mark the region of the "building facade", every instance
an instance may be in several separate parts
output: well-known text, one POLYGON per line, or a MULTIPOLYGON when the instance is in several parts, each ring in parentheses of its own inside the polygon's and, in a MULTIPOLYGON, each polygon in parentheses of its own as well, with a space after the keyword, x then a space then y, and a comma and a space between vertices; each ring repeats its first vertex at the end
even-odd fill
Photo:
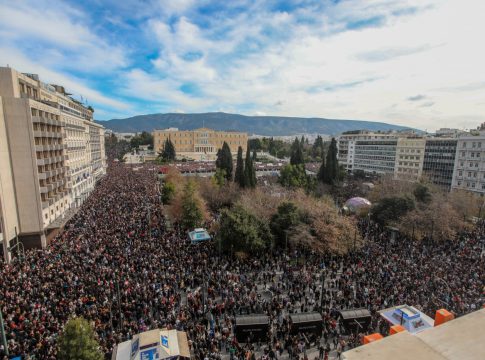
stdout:
POLYGON ((93 190, 96 180, 105 174, 106 164, 104 153, 104 129, 93 121, 93 111, 72 98, 59 86, 47 84, 41 81, 37 75, 20 73, 11 68, 0 67, 0 155, 1 159, 0 192, 0 229, 4 255, 8 258, 8 250, 14 238, 22 242, 25 247, 46 246, 48 240, 63 222, 66 213, 74 206, 80 205, 81 201, 76 200, 81 193, 84 198, 93 190))
POLYGON ((423 167, 426 140, 423 138, 418 138, 407 137, 403 138, 399 138, 397 141, 396 155, 394 177, 399 180, 417 181, 421 178, 423 167))
POLYGON ((217 131, 205 128, 193 130, 180 130, 176 128, 171 128, 164 130, 156 130, 153 132, 154 144, 154 150, 158 153, 162 151, 166 140, 170 139, 174 146, 177 155, 189 157, 198 160, 209 160, 214 159, 217 152, 222 146, 225 141, 228 144, 233 154, 237 153, 238 147, 241 146, 245 151, 248 139, 247 133, 235 132, 217 131))
POLYGON ((355 148, 353 158, 353 162, 352 171, 356 171, 358 170, 374 174, 393 174, 395 170, 397 144, 398 140, 396 139, 377 139, 375 140, 359 140, 355 141, 355 148))
POLYGON ((343 166, 348 172, 352 172, 354 164, 355 146, 357 141, 372 140, 385 140, 394 139, 397 137, 397 133, 393 132, 372 132, 364 130, 358 130, 352 131, 345 132, 339 136, 337 140, 338 152, 338 158, 339 164, 343 166))
POLYGON ((436 185, 446 191, 450 191, 452 184, 456 153, 458 139, 454 138, 427 138, 425 145, 423 168, 422 174, 425 179, 436 185))
POLYGON ((452 189, 458 189, 470 191, 481 194, 485 194, 485 131, 481 131, 475 136, 470 135, 459 137, 457 140, 456 152, 452 183, 452 189))

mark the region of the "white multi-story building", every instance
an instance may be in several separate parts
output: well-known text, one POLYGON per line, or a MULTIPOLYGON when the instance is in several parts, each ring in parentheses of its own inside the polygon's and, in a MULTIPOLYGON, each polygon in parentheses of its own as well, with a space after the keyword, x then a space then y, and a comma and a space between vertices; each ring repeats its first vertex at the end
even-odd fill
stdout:
POLYGON ((452 183, 452 189, 459 189, 466 190, 482 194, 485 194, 485 131, 481 131, 476 135, 468 135, 459 137, 457 141, 454 167, 452 183))
POLYGON ((78 206, 93 189, 95 182, 106 172, 106 162, 104 152, 104 128, 93 121, 93 110, 70 97, 61 86, 47 84, 39 80, 37 75, 20 73, 11 68, 0 67, 0 234, 3 252, 7 260, 13 238, 22 242, 25 247, 45 246, 49 240, 63 224, 65 216, 72 207, 78 206))
POLYGON ((355 146, 357 141, 384 140, 393 139, 397 139, 397 133, 393 132, 372 132, 364 130, 359 130, 355 131, 351 131, 345 132, 339 136, 337 141, 338 153, 338 157, 339 165, 342 165, 347 172, 352 172, 354 167, 355 150, 355 146))

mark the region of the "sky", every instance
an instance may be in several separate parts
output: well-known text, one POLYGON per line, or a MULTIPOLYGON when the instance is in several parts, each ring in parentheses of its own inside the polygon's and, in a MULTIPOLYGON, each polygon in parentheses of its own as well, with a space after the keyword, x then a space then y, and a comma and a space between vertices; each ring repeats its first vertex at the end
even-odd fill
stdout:
POLYGON ((414 127, 430 131, 443 127, 470 129, 485 121, 485 20, 485 0, 228 0, 220 1, 198 0, 85 0, 81 1, 31 0, 0 0, 0 66, 8 65, 22 72, 38 73, 43 81, 64 85, 77 98, 82 97, 95 108, 95 119, 102 120, 154 113, 179 112, 187 113, 220 111, 250 115, 274 115, 381 121, 414 127))

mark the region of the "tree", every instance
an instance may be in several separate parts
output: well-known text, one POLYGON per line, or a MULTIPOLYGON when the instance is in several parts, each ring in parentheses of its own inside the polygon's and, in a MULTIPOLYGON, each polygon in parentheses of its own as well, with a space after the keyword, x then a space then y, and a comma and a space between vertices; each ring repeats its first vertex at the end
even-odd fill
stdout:
POLYGON ((278 206, 277 213, 272 216, 271 220, 270 227, 273 234, 277 243, 277 245, 282 246, 286 244, 289 230, 290 231, 295 227, 300 224, 300 215, 297 206, 292 202, 286 201, 278 206))
POLYGON ((143 131, 141 134, 137 134, 130 140, 130 144, 132 148, 137 148, 142 145, 146 145, 153 146, 153 136, 150 132, 143 131))
POLYGON ((249 139, 249 145, 251 150, 255 150, 258 151, 263 149, 263 147, 261 139, 257 138, 253 139, 249 139))
POLYGON ((428 204, 430 203, 432 199, 432 195, 429 189, 426 185, 419 183, 418 183, 415 188, 413 192, 414 195, 417 201, 424 204, 428 204))
POLYGON ((200 207, 200 203, 195 195, 195 185, 192 180, 188 180, 184 188, 182 198, 182 213, 181 224, 184 229, 192 229, 198 227, 202 223, 203 219, 203 215, 202 211, 200 207))
POLYGON ((325 168, 326 164, 325 163, 325 158, 322 154, 322 161, 319 170, 317 174, 317 180, 322 183, 324 183, 326 179, 325 172, 325 168))
POLYGON ((167 140, 166 138, 164 145, 163 150, 159 156, 160 158, 161 156, 162 160, 167 162, 170 161, 175 161, 176 155, 175 148, 173 144, 170 139, 169 137, 167 140))
POLYGON ((417 207, 402 217, 397 225, 401 232, 420 241, 425 237, 437 241, 443 241, 455 239, 458 234, 468 229, 469 224, 465 220, 452 206, 450 202, 446 201, 445 195, 434 195, 430 202, 424 206, 417 207))
POLYGON ((217 240, 222 248, 229 251, 237 251, 252 252, 259 251, 269 246, 272 240, 271 233, 267 222, 254 216, 251 212, 237 204, 233 209, 222 209, 219 225, 219 229, 217 233, 217 240))
POLYGON ((306 189, 309 183, 308 177, 306 173, 304 165, 302 164, 294 165, 288 164, 284 166, 280 169, 279 183, 283 186, 289 188, 302 188, 306 189))
POLYGON ((63 360, 101 360, 105 358, 101 350, 94 331, 90 323, 86 320, 80 317, 69 319, 58 339, 58 344, 59 350, 57 356, 58 359, 63 360))
POLYGON ((257 155, 256 150, 254 150, 252 156, 253 165, 257 160, 257 155))
POLYGON ((407 196, 395 196, 381 199, 378 203, 373 205, 371 209, 371 215, 373 220, 382 225, 387 225, 394 221, 398 221, 411 210, 414 210, 415 206, 413 199, 407 196))
POLYGON ((239 146, 238 149, 236 167, 234 180, 240 187, 244 187, 245 185, 244 170, 244 166, 242 153, 243 151, 241 146, 239 146))
POLYGON ((218 168, 217 168, 215 173, 212 177, 212 180, 215 185, 220 188, 226 184, 226 172, 224 169, 218 168))
POLYGON ((340 174, 337 156, 337 146, 335 138, 332 138, 326 157, 326 161, 324 177, 324 182, 331 185, 336 183, 339 179, 340 174))
POLYGON ((295 165, 304 164, 303 152, 302 149, 303 144, 300 144, 300 143, 297 137, 295 137, 295 139, 293 143, 292 142, 291 150, 290 163, 291 165, 295 165))
POLYGON ((249 145, 248 143, 246 154, 245 164, 244 171, 244 187, 249 188, 255 188, 256 186, 256 177, 255 170, 252 158, 250 152, 249 145))
POLYGON ((225 142, 224 142, 222 147, 223 148, 218 150, 217 155, 216 163, 216 167, 225 171, 225 176, 227 180, 231 181, 232 179, 233 167, 233 163, 232 154, 229 145, 225 142))
POLYGON ((174 197, 175 193, 175 185, 171 182, 165 182, 163 185, 161 197, 163 205, 164 204, 170 204, 170 203, 174 197))
POLYGON ((312 146, 311 155, 314 159, 321 158, 323 159, 324 155, 324 145, 322 137, 319 134, 312 146))

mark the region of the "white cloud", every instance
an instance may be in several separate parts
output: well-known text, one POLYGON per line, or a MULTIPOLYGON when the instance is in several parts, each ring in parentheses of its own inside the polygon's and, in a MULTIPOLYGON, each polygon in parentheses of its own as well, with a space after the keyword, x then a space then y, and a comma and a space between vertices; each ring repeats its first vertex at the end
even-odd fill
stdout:
POLYGON ((37 73, 44 82, 63 85, 69 92, 78 97, 81 95, 91 103, 109 108, 126 111, 130 109, 130 105, 126 103, 111 98, 93 89, 89 86, 85 84, 83 80, 75 77, 63 75, 62 73, 53 71, 26 57, 15 49, 12 48, 0 47, 0 64, 5 65, 9 64, 10 66, 14 65, 15 69, 21 72, 37 73))
POLYGON ((29 47, 24 50, 30 57, 35 57, 38 62, 61 68, 80 71, 105 70, 114 70, 127 65, 127 58, 123 48, 112 44, 94 33, 91 29, 92 25, 89 18, 82 12, 60 1, 24 1, 14 2, 0 1, 0 31, 2 35, 1 43, 22 48, 25 39, 29 39, 29 47), (36 46, 31 45, 37 42, 36 46))
MULTIPOLYGON (((380 120, 423 128, 433 129, 443 126, 454 126, 455 119, 462 117, 460 122, 471 127, 478 121, 485 121, 482 103, 484 92, 481 86, 470 86, 485 81, 485 76, 482 67, 485 60, 485 52, 480 45, 480 34, 485 33, 485 24, 480 17, 485 11, 484 2, 471 1, 465 5, 458 1, 376 1, 346 1, 325 15, 330 19, 327 28, 319 28, 314 25, 298 24, 292 16, 279 15, 291 36, 283 41, 266 42, 260 52, 245 54, 234 52, 230 63, 216 61, 224 50, 220 50, 221 40, 210 40, 210 31, 203 31, 187 19, 183 19, 173 29, 165 28, 160 39, 166 50, 155 63, 175 83, 192 79, 202 86, 205 100, 234 108, 249 104, 258 111, 270 114, 380 120), (342 31, 345 21, 376 15, 386 16, 385 26, 361 28, 357 31, 342 31), (179 59, 181 55, 191 50, 204 51, 204 56, 196 66, 179 59), (433 99, 423 104, 414 104, 405 99, 421 92, 433 99), (451 86, 461 91, 439 91, 451 86), (395 15, 406 11, 410 12, 409 16, 395 15), (307 91, 312 88, 328 90, 307 91)), ((235 24, 224 40, 231 50, 236 50, 245 36, 246 22, 241 32, 235 24)), ((254 36, 264 27, 264 15, 248 21, 253 30, 248 33, 254 36)), ((190 101, 192 108, 198 104, 190 101)), ((199 111, 207 108, 204 103, 199 111)))

